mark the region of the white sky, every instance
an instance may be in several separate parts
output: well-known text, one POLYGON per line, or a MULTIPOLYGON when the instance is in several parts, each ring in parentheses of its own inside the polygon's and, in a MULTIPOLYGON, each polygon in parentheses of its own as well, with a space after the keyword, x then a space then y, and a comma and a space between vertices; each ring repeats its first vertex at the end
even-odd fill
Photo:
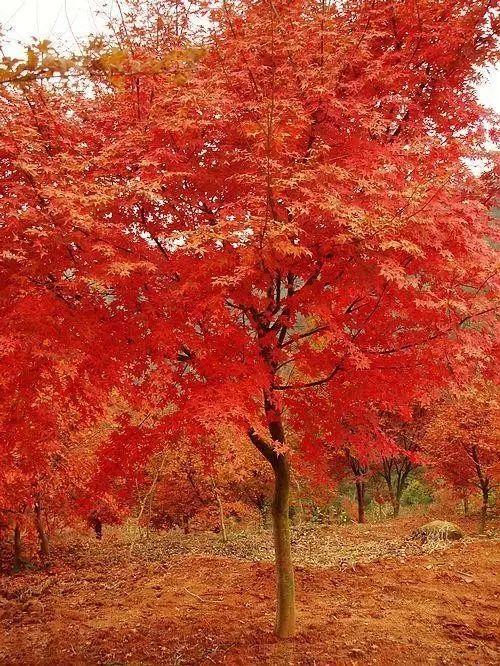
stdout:
MULTIPOLYGON (((60 41, 67 43, 93 32, 102 31, 105 23, 105 14, 111 11, 115 16, 117 11, 116 0, 0 0, 0 24, 12 42, 9 49, 9 55, 16 51, 15 42, 29 42, 32 38, 41 39, 48 38, 56 44, 60 41)), ((486 82, 478 90, 481 102, 500 111, 500 64, 485 73, 486 82)))
POLYGON ((25 42, 33 38, 40 39, 48 38, 57 43, 60 39, 68 43, 73 39, 72 32, 78 37, 84 36, 91 32, 98 32, 103 29, 105 21, 101 14, 105 12, 109 13, 109 8, 116 9, 116 0, 0 0, 0 24, 10 40, 25 42))

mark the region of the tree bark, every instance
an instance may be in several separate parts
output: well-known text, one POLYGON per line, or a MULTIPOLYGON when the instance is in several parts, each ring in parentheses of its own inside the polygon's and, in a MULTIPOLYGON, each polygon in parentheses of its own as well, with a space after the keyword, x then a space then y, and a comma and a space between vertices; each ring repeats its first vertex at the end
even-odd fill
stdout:
POLYGON ((487 512, 490 487, 490 479, 485 473, 482 467, 477 446, 473 446, 470 453, 474 463, 479 482, 479 487, 481 490, 483 500, 481 510, 481 514, 479 532, 483 534, 486 528, 487 512))
POLYGON ((268 514, 268 507, 266 503, 266 498, 264 494, 258 495, 257 499, 255 503, 260 513, 262 522, 262 527, 267 529, 269 525, 268 514))
POLYGON ((365 523, 365 509, 364 505, 365 493, 365 485, 363 481, 358 479, 356 482, 356 492, 358 512, 358 523, 365 523))
MULTIPOLYGON (((275 480, 272 508, 272 515, 277 586, 277 608, 275 630, 278 637, 283 638, 292 637, 295 633, 295 585, 294 572, 291 551, 289 508, 291 478, 289 461, 285 454, 277 454, 273 448, 251 428, 249 434, 251 441, 272 466, 275 480)), ((284 441, 279 439, 270 429, 271 435, 275 441, 284 441)))
POLYGON ((393 510, 393 517, 396 518, 399 516, 400 504, 399 498, 390 485, 389 487, 389 492, 390 500, 393 510))
POLYGON ((393 463, 387 459, 383 459, 383 470, 381 473, 381 475, 384 479, 387 485, 391 505, 393 509, 393 517, 396 518, 399 514, 399 498, 395 492, 394 487, 392 475, 393 463))
POLYGON ((40 544, 40 555, 42 560, 47 561, 50 559, 50 547, 48 537, 43 526, 42 516, 41 511, 41 506, 39 501, 36 501, 34 507, 35 524, 40 544))
POLYGON ((218 505, 219 517, 221 533, 224 544, 227 542, 227 534, 225 524, 224 514, 222 502, 214 480, 212 479, 213 490, 218 505))
POLYGON ((23 566, 25 562, 22 556, 22 550, 21 529, 19 523, 16 522, 14 529, 14 539, 13 543, 14 559, 14 571, 19 571, 23 566))
POLYGON ((489 494, 489 488, 483 488, 482 491, 483 502, 482 502, 480 518, 480 526, 479 530, 480 534, 484 534, 486 530, 487 514, 489 494))
POLYGON ((463 502, 464 516, 467 517, 469 516, 469 501, 468 496, 464 496, 463 498, 463 502))
POLYGON ((405 484, 404 480, 398 487, 396 491, 396 506, 395 517, 398 517, 400 513, 401 502, 401 498, 404 490, 405 484))
POLYGON ((285 456, 281 454, 273 467, 275 476, 275 486, 272 510, 277 579, 277 603, 276 634, 282 638, 292 637, 295 632, 295 585, 291 549, 289 511, 290 481, 290 470, 288 461, 285 456))
POLYGON ((183 528, 184 534, 188 535, 190 531, 189 526, 189 519, 187 516, 183 516, 183 528))
POLYGON ((94 523, 94 529, 96 536, 97 540, 102 540, 103 533, 102 530, 102 521, 98 518, 97 517, 94 523))

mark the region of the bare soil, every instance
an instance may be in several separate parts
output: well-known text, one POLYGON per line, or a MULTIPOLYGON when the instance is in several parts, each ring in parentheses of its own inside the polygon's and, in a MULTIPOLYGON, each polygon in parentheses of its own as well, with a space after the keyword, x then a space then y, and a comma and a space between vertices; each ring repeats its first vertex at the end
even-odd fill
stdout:
MULTIPOLYGON (((407 538, 414 525, 404 519, 376 525, 295 529, 294 536, 297 571, 298 632, 294 640, 280 641, 273 636, 274 602, 274 576, 271 539, 268 532, 232 536, 226 545, 215 535, 164 534, 132 544, 124 530, 108 530, 102 543, 87 538, 67 539, 57 547, 53 568, 0 577, 0 665, 22 665, 138 665, 169 664, 291 665, 396 664, 500 664, 498 621, 500 617, 500 588, 495 574, 499 570, 500 552, 496 538, 470 536, 458 543, 419 544, 407 538)), ((470 535, 474 525, 461 524, 470 535)))

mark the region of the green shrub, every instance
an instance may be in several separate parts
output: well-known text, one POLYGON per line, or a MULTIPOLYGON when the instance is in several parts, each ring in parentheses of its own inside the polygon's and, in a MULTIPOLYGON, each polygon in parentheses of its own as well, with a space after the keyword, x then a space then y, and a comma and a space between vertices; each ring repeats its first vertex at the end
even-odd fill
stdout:
POLYGON ((401 504, 406 506, 427 505, 433 502, 433 496, 431 488, 422 480, 417 478, 414 478, 409 481, 407 486, 402 495, 401 504))

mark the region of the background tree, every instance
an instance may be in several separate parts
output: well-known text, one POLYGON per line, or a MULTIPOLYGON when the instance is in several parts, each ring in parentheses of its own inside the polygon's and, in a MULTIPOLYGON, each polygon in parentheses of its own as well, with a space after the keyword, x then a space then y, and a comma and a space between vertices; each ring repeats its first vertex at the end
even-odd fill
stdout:
POLYGON ((480 518, 480 533, 485 531, 488 506, 490 495, 498 479, 500 458, 500 439, 499 426, 500 420, 498 387, 494 382, 482 380, 474 383, 456 392, 449 393, 433 412, 425 439, 425 445, 430 464, 435 472, 455 489, 459 493, 465 493, 475 488, 480 491, 482 499, 480 518))
POLYGON ((418 407, 413 407, 410 419, 406 421, 394 414, 382 414, 383 430, 393 443, 381 456, 379 466, 379 473, 386 483, 394 517, 399 515, 402 494, 407 486, 411 474, 421 463, 419 452, 421 448, 421 440, 425 426, 426 414, 425 409, 418 407))

